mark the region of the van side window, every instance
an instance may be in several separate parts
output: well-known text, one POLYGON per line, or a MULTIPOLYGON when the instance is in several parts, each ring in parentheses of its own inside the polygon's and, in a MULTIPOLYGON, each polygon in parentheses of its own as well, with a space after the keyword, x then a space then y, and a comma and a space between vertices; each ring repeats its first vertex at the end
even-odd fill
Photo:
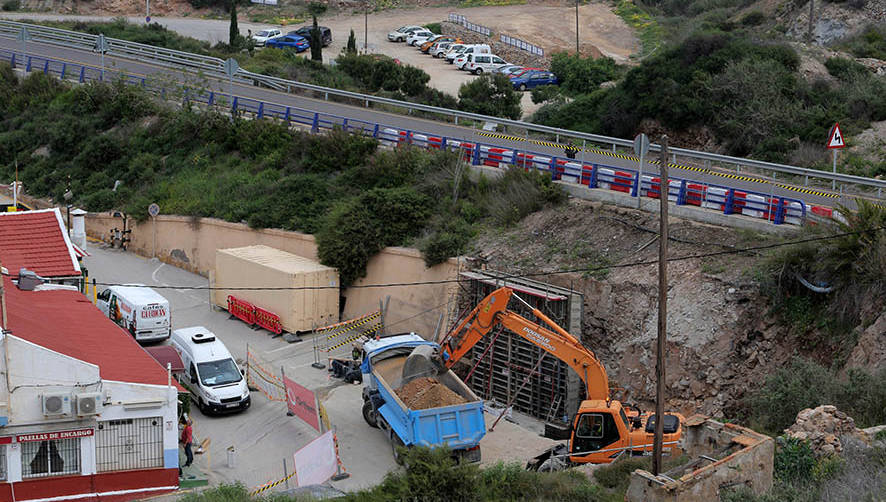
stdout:
POLYGON ((99 293, 97 297, 100 300, 104 301, 108 301, 111 292, 108 288, 100 293, 99 293))
POLYGON ((189 377, 194 377, 197 375, 196 368, 193 362, 189 365, 189 377))

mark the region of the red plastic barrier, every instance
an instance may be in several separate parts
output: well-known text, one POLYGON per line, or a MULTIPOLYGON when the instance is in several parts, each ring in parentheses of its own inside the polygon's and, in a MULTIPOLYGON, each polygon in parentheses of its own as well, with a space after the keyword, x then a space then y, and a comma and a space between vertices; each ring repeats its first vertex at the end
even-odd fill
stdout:
POLYGON ((271 312, 259 307, 255 307, 255 323, 267 330, 276 334, 282 334, 282 325, 279 316, 271 312))
POLYGON ((647 197, 656 199, 660 198, 661 188, 661 179, 658 177, 653 177, 647 190, 647 197))
POLYGON ((687 184, 686 197, 686 204, 698 206, 700 207, 705 199, 707 189, 707 185, 689 183, 691 184, 687 184))
POLYGON ((440 149, 442 145, 442 139, 439 137, 434 137, 432 136, 427 138, 429 148, 431 148, 440 149))
POLYGON ((611 190, 616 191, 627 193, 631 192, 633 181, 633 176, 628 172, 620 171, 616 171, 615 176, 610 188, 611 190))
POLYGON ((486 157, 482 161, 483 165, 494 167, 500 167, 500 163, 507 162, 511 159, 504 157, 510 157, 510 151, 502 148, 491 147, 485 148, 486 152, 486 157))
POLYGON ((737 212, 740 213, 742 209, 746 206, 747 193, 735 190, 733 200, 733 212, 737 212))
POLYGON ((230 314, 240 319, 249 325, 255 324, 255 307, 250 303, 230 295, 227 298, 228 310, 230 314))
POLYGON ((590 186, 591 179, 593 170, 593 165, 583 164, 582 166, 582 170, 580 182, 583 185, 590 186))
POLYGON ((811 212, 817 215, 828 218, 833 218, 833 209, 829 207, 821 206, 811 206, 811 212))

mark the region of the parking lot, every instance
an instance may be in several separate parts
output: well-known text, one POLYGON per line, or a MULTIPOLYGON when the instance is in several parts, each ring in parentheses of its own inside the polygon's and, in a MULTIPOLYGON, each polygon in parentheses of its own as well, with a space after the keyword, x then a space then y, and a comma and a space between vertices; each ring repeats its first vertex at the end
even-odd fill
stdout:
MULTIPOLYGON (((91 255, 84 260, 91 277, 102 283, 142 283, 153 287, 170 301, 173 329, 202 324, 222 340, 238 362, 245 366, 247 345, 276 369, 283 367, 287 376, 318 393, 337 431, 341 461, 351 477, 331 484, 345 492, 371 486, 381 481, 386 473, 396 468, 391 445, 382 432, 367 425, 360 414, 361 387, 330 378, 328 371, 312 368, 313 355, 311 339, 291 344, 262 330, 255 331, 237 319, 232 320, 225 311, 210 309, 208 291, 188 288, 207 288, 208 279, 171 266, 126 252, 91 243, 89 249, 91 255)), ((211 485, 239 480, 249 489, 283 478, 284 458, 290 474, 293 467, 292 454, 317 436, 316 432, 297 418, 286 416, 285 403, 270 401, 259 392, 252 392, 252 407, 243 413, 223 416, 205 416, 199 411, 193 410, 195 444, 210 439, 207 452, 196 456, 195 463, 207 476, 211 485), (234 446, 234 467, 227 466, 227 448, 234 446)), ((485 465, 500 460, 523 462, 555 442, 503 420, 481 443, 485 465)), ((487 424, 495 419, 487 414, 487 424)), ((287 485, 282 484, 275 489, 285 489, 287 485)))

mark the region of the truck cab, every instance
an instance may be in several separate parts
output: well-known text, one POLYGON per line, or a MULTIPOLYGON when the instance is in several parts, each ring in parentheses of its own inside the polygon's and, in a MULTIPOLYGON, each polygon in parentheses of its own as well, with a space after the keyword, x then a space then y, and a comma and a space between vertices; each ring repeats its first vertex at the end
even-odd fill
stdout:
MULTIPOLYGON (((587 400, 582 403, 573 421, 571 439, 569 446, 570 460, 579 463, 591 462, 596 463, 604 463, 612 460, 625 452, 635 455, 651 454, 654 435, 654 426, 655 418, 640 414, 639 410, 627 409, 619 401, 587 400)), ((665 414, 663 444, 663 451, 671 451, 676 446, 667 444, 678 441, 681 434, 680 428, 684 418, 677 414, 665 414)))

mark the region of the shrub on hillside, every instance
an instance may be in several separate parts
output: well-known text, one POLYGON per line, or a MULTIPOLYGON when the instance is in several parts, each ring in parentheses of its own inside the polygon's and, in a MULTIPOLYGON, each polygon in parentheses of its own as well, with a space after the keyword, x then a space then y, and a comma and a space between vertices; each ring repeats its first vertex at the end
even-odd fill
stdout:
POLYGON ((601 83, 608 81, 615 80, 621 73, 620 69, 612 58, 606 57, 594 58, 590 56, 584 58, 566 53, 555 53, 551 61, 551 71, 560 79, 560 85, 564 91, 573 94, 585 94, 590 93, 597 89, 601 83))
POLYGON ((520 103, 521 94, 514 90, 509 78, 502 74, 489 75, 485 74, 461 85, 459 91, 459 107, 463 110, 470 112, 486 115, 508 118, 516 120, 520 118, 522 114, 520 103))

